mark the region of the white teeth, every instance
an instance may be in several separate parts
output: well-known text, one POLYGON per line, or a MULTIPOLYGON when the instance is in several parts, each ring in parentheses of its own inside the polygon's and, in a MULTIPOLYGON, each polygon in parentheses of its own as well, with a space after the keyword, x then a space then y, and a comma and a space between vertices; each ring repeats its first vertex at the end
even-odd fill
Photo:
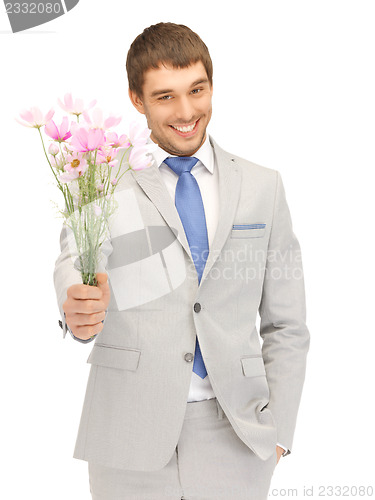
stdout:
POLYGON ((195 123, 187 127, 182 127, 172 126, 172 127, 181 132, 185 133, 190 132, 194 129, 196 122, 195 123))

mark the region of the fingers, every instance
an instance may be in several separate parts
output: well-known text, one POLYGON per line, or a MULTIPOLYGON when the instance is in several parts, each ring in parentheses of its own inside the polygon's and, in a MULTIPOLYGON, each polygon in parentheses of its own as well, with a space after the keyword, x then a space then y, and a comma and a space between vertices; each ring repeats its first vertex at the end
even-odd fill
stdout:
POLYGON ((87 314, 75 313, 70 315, 71 321, 73 323, 76 325, 83 326, 90 326, 95 325, 100 323, 104 320, 106 315, 105 311, 102 311, 97 313, 91 314, 87 314))
MULTIPOLYGON (((93 314, 86 314, 76 313, 66 314, 66 322, 73 334, 75 336, 83 340, 85 340, 101 332, 103 328, 103 324, 102 322, 105 318, 106 314, 105 311, 101 311, 93 314)), ((82 301, 75 301, 78 302, 84 302, 82 301)))
POLYGON ((107 283, 108 285, 108 275, 105 273, 98 273, 97 272, 96 277, 98 284, 99 287, 105 285, 107 283))
POLYGON ((78 313, 85 315, 89 315, 105 311, 106 306, 103 300, 94 300, 88 299, 84 300, 78 299, 71 299, 66 302, 66 305, 64 310, 66 314, 70 314, 70 315, 78 313))
POLYGON ((103 311, 108 308, 108 302, 104 296, 102 290, 97 287, 83 284, 73 284, 67 290, 67 299, 63 306, 65 313, 71 315, 76 313, 87 314, 92 314, 103 311))
POLYGON ((85 300, 83 299, 100 299, 102 296, 102 291, 97 287, 88 285, 80 284, 75 284, 70 286, 67 290, 67 296, 68 298, 85 300))
POLYGON ((102 293, 102 299, 105 305, 105 309, 106 307, 107 309, 110 301, 110 290, 108 280, 108 275, 105 273, 97 273, 96 276, 98 284, 97 287, 102 293))
POLYGON ((106 273, 97 273, 98 286, 93 286, 81 284, 75 284, 70 286, 67 290, 67 299, 62 306, 65 313, 67 325, 76 337, 86 340, 92 336, 98 334, 103 328, 103 321, 106 315, 105 311, 108 307, 110 299, 110 293, 108 281, 108 277, 106 273))
POLYGON ((88 339, 94 335, 96 335, 102 331, 103 327, 103 322, 96 323, 98 324, 87 326, 82 326, 78 325, 72 328, 71 329, 74 335, 79 338, 83 340, 87 340, 88 339))

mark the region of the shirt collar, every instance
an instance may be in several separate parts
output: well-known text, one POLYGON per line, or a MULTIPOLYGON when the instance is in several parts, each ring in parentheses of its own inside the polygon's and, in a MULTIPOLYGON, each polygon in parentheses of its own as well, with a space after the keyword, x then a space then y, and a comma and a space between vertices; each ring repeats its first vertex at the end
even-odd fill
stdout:
MULTIPOLYGON (((214 158, 213 149, 210 143, 208 134, 207 133, 205 141, 199 149, 193 156, 199 159, 202 164, 208 169, 210 173, 213 173, 214 165, 214 158)), ((176 156, 171 154, 170 154, 157 145, 149 137, 147 143, 156 145, 156 149, 152 153, 158 167, 160 167, 163 163, 166 158, 176 156)))

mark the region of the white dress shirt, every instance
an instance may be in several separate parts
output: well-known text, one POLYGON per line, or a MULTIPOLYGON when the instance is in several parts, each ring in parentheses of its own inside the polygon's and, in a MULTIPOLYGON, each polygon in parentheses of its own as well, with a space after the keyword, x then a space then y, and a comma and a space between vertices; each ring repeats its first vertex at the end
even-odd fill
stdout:
MULTIPOLYGON (((205 212, 207 230, 209 246, 211 246, 218 222, 219 208, 219 194, 218 171, 213 150, 211 146, 207 135, 206 140, 198 151, 193 156, 199 160, 192 169, 191 173, 197 181, 201 194, 205 212)), ((163 162, 168 157, 176 156, 168 153, 158 146, 152 153, 168 191, 174 204, 176 187, 179 177, 176 173, 163 162)), ((208 375, 203 379, 193 371, 192 375, 188 397, 188 402, 199 401, 215 397, 208 375)))
MULTIPOLYGON (((197 181, 201 193, 205 214, 209 246, 211 246, 217 227, 219 212, 219 189, 218 170, 215 156, 207 134, 205 141, 198 151, 192 155, 199 160, 191 169, 191 173, 197 181)), ((176 187, 179 177, 167 164, 163 163, 166 158, 176 156, 168 153, 158 146, 152 153, 168 191, 174 203, 176 187)), ((214 398, 215 396, 208 375, 203 379, 193 371, 188 396, 188 402, 199 401, 214 398)), ((279 443, 276 443, 287 452, 287 448, 279 443)), ((147 142, 155 144, 150 138, 147 142)))

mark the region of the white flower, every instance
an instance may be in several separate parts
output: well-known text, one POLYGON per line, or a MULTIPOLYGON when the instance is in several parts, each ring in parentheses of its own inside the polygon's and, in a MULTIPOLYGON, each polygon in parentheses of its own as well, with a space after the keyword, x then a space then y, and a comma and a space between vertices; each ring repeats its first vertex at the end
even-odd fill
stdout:
POLYGON ((48 149, 48 153, 54 156, 56 156, 59 152, 59 147, 55 142, 51 143, 48 149))

